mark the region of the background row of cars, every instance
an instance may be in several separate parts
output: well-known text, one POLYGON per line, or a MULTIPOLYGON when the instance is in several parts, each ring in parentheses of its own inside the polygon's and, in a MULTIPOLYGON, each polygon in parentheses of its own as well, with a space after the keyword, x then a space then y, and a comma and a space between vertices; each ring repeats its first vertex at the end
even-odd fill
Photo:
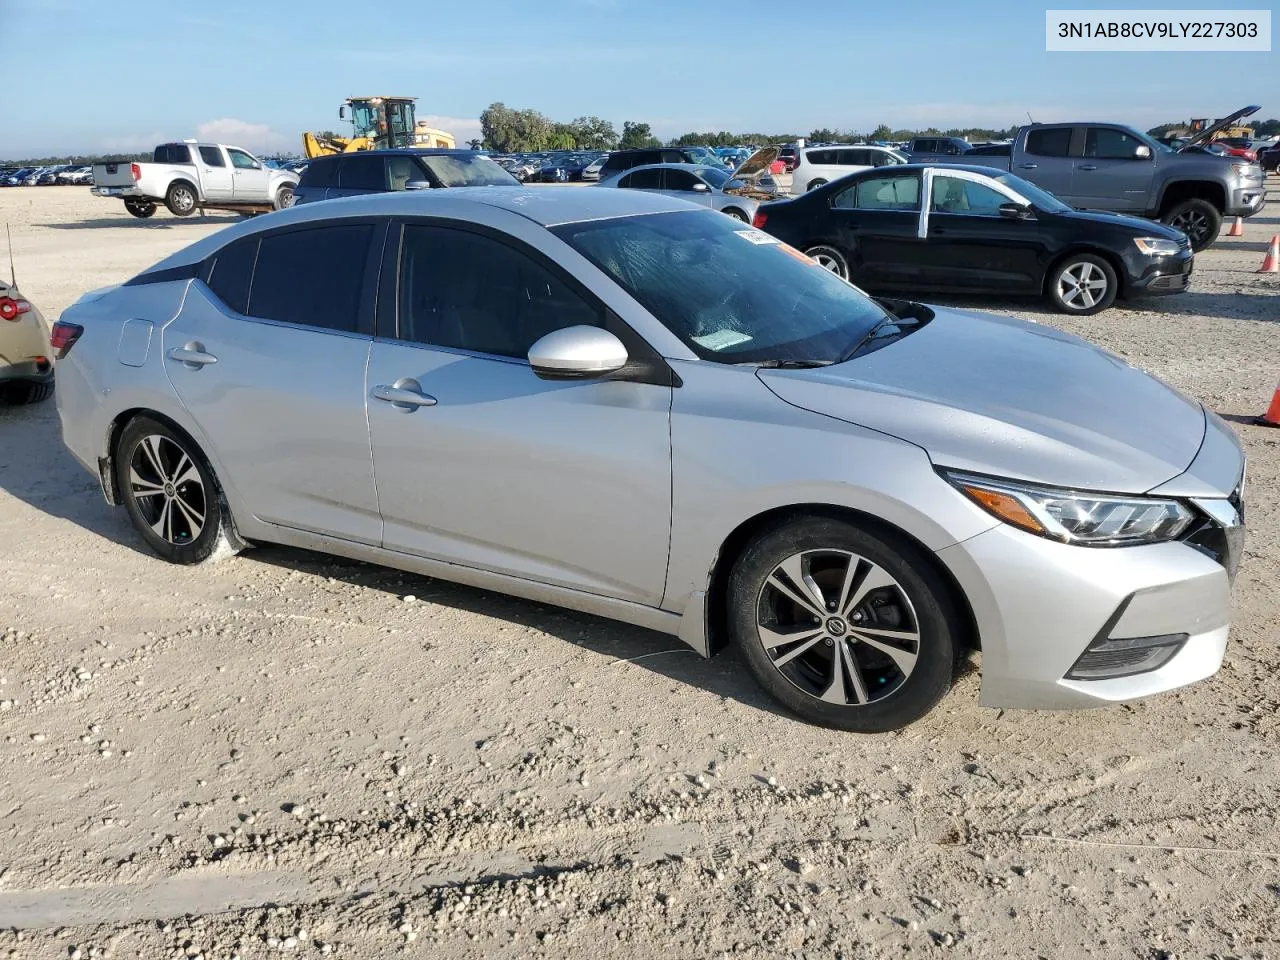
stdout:
POLYGON ((10 187, 17 186, 86 185, 92 185, 92 168, 88 165, 77 165, 65 164, 34 167, 12 167, 0 168, 0 186, 10 187))

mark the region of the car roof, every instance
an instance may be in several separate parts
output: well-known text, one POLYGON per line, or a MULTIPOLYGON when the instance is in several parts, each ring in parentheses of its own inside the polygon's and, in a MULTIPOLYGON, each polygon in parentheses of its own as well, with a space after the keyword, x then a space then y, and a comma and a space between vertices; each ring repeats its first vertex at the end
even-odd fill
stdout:
POLYGON ((469 149, 425 148, 404 148, 384 149, 373 151, 356 151, 349 153, 328 154, 313 158, 309 162, 335 162, 346 157, 367 155, 386 156, 489 156, 469 149))
POLYGON ((684 200, 641 190, 598 189, 565 185, 526 188, 517 186, 469 187, 462 189, 381 192, 299 205, 236 224, 196 242, 145 270, 145 274, 197 263, 236 239, 283 227, 350 218, 381 216, 439 216, 466 220, 469 209, 494 208, 516 214, 542 226, 661 213, 706 209, 684 200))

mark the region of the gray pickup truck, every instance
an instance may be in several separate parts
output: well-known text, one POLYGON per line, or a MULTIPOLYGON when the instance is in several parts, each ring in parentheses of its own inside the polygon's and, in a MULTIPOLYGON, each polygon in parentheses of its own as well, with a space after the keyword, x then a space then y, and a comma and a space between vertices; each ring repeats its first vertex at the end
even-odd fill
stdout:
POLYGON ((1129 127, 1112 123, 1078 123, 1036 124, 1019 129, 1008 156, 975 155, 971 152, 949 158, 947 162, 1003 168, 1041 187, 1074 207, 1120 212, 1155 219, 1184 231, 1197 251, 1209 246, 1218 236, 1224 217, 1248 217, 1260 211, 1266 202, 1261 166, 1235 158, 1216 155, 1201 148, 1217 131, 1260 109, 1256 106, 1244 108, 1203 131, 1178 149, 1170 148, 1129 127))

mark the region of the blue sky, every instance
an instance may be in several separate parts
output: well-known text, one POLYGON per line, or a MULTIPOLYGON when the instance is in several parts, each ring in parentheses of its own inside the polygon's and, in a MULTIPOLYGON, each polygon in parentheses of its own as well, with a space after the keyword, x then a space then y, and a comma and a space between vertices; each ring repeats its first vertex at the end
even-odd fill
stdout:
MULTIPOLYGON (((959 3, 954 0, 795 0, 784 2, 677 0, 481 0, 472 4, 440 0, 258 0, 0 0, 0 32, 7 50, 21 50, 22 74, 8 73, 0 157, 146 149, 160 140, 193 136, 226 140, 257 152, 297 152, 303 129, 341 129, 336 107, 348 95, 417 95, 419 113, 464 139, 476 135, 480 110, 497 100, 566 121, 580 115, 649 122, 663 138, 699 128, 805 133, 815 127, 869 130, 882 121, 896 127, 1008 124, 1035 120, 1115 119, 1141 126, 1198 116, 1219 116, 1251 100, 1264 106, 1259 118, 1280 115, 1280 55, 1269 53, 1047 53, 1044 49, 1044 9, 1072 6, 1064 0, 959 3)), ((1202 1, 1162 4, 1160 9, 1248 7, 1202 1)))

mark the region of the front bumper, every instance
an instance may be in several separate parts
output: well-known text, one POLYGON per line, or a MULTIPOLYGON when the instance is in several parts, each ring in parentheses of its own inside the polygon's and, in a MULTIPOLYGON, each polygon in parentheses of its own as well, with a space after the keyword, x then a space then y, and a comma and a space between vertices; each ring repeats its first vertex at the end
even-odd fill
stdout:
POLYGON ((1127 280, 1125 287, 1126 297, 1142 297, 1180 293, 1188 290, 1194 262, 1194 255, 1189 245, 1185 250, 1174 255, 1157 258, 1144 257, 1133 265, 1137 267, 1127 280))
MULTIPOLYGON (((1036 708, 1080 708, 1140 698, 1185 685, 1215 674, 1222 661, 1227 640, 1231 574, 1237 562, 1244 529, 1238 525, 1206 547, 1182 541, 1120 548, 1081 547, 1062 544, 1002 525, 937 553, 957 579, 973 609, 982 644, 982 705, 997 707, 1036 708), (1139 654, 1157 644, 1164 651, 1147 670, 1139 654)), ((1205 511, 1204 522, 1219 523, 1205 511)))
POLYGON ((1249 217, 1261 211, 1266 204, 1266 190, 1263 178, 1255 180, 1243 181, 1241 186, 1230 189, 1227 205, 1223 212, 1226 217, 1249 217))

